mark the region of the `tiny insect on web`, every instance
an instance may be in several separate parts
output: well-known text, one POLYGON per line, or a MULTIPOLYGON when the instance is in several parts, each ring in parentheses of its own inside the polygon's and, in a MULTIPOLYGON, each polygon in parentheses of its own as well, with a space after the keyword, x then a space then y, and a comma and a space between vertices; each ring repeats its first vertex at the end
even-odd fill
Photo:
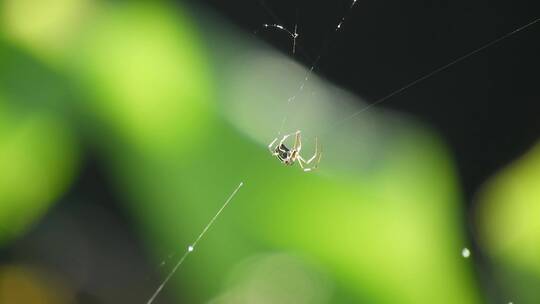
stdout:
MULTIPOLYGON (((294 32, 292 32, 283 26, 279 24, 263 24, 263 28, 267 29, 271 28, 272 29, 276 29, 284 32, 288 34, 293 41, 292 46, 292 54, 294 55, 296 52, 296 41, 299 35, 297 31, 297 25, 295 25, 295 27, 294 32)), ((255 35, 257 32, 256 30, 255 35)))

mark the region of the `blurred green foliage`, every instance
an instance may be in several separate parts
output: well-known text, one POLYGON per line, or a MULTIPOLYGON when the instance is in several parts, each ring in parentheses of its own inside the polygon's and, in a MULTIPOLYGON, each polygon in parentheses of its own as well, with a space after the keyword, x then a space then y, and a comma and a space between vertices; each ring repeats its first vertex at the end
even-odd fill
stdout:
POLYGON ((0 164, 1 171, 0 180, 0 239, 2 243, 15 237, 26 231, 31 223, 40 218, 55 201, 64 193, 74 177, 78 162, 79 148, 66 111, 68 89, 64 79, 28 54, 24 51, 11 46, 3 41, 0 45, 0 164))
POLYGON ((489 180, 479 196, 478 214, 480 225, 479 233, 481 241, 492 260, 493 266, 503 286, 506 293, 527 303, 535 303, 540 301, 540 294, 537 289, 540 277, 540 144, 536 144, 529 152, 489 180))
POLYGON ((77 158, 77 149, 74 145, 74 139, 67 126, 53 116, 42 114, 22 114, 7 110, 7 106, 3 103, 0 120, 0 167, 2 171, 0 178, 0 242, 18 235, 26 230, 27 226, 44 214, 47 209, 65 190, 72 179, 77 158))

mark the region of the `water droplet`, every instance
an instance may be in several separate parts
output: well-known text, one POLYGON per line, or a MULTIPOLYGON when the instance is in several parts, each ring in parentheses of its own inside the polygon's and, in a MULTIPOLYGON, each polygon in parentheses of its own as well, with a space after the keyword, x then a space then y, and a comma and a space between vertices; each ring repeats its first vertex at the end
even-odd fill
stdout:
POLYGON ((462 256, 465 258, 469 258, 471 253, 469 249, 467 248, 463 248, 462 252, 462 256))
POLYGON ((194 250, 194 247, 190 245, 188 248, 188 251, 191 252, 194 250))

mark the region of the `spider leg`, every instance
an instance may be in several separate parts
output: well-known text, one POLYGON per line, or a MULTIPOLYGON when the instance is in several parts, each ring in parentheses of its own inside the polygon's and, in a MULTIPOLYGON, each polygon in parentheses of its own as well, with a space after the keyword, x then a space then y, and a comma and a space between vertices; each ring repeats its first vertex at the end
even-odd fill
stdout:
POLYGON ((314 170, 318 168, 319 162, 320 162, 321 154, 319 154, 317 158, 316 157, 317 161, 313 166, 309 167, 304 166, 309 164, 303 158, 299 156, 297 159, 300 166, 303 170, 305 172, 309 172, 314 170))
POLYGON ((285 135, 284 135, 282 139, 280 141, 278 145, 278 147, 282 146, 284 141, 291 135, 289 134, 285 135))
POLYGON ((311 170, 310 168, 305 168, 303 164, 304 162, 305 164, 305 160, 302 157, 298 155, 297 159, 298 161, 298 163, 304 172, 312 171, 311 170))
POLYGON ((299 153, 301 149, 302 146, 301 141, 301 134, 300 136, 301 130, 300 132, 299 130, 295 132, 295 140, 292 151, 297 151, 297 153, 299 153))
POLYGON ((306 172, 311 171, 317 169, 320 162, 321 156, 322 158, 322 153, 319 148, 318 141, 317 137, 316 139, 316 147, 314 155, 309 159, 307 161, 302 157, 298 154, 297 158, 298 162, 302 169, 306 172), (317 160, 316 161, 313 166, 309 167, 304 167, 304 165, 309 165, 313 160, 317 160))
POLYGON ((273 154, 277 153, 275 152, 275 148, 273 148, 274 143, 278 140, 277 136, 268 146, 269 151, 273 154))
POLYGON ((307 163, 301 156, 299 156, 297 157, 298 163, 304 172, 309 172, 314 170, 317 169, 318 162, 315 166, 310 167, 306 167, 307 163))
MULTIPOLYGON (((318 139, 316 136, 315 141, 315 150, 314 154, 311 158, 304 162, 307 164, 310 164, 313 160, 317 158, 320 159, 321 152, 320 154, 319 151, 318 139)), ((318 159, 317 164, 319 161, 318 159)))

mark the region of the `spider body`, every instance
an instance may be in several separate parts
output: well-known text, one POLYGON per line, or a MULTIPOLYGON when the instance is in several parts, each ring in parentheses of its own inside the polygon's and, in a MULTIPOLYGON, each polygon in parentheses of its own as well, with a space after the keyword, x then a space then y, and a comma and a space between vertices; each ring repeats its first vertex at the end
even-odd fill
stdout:
POLYGON ((285 164, 288 165, 292 164, 291 158, 292 160, 292 154, 290 150, 284 145, 286 144, 282 144, 278 146, 277 145, 273 153, 278 159, 285 164))
POLYGON ((275 156, 285 165, 293 165, 297 161, 301 168, 306 172, 311 171, 317 168, 320 161, 322 155, 319 148, 318 144, 318 140, 316 138, 316 146, 314 155, 310 159, 306 160, 300 155, 301 147, 301 140, 300 131, 295 132, 295 139, 293 147, 290 150, 284 143, 291 134, 283 136, 279 142, 278 141, 279 138, 275 138, 268 146, 270 152, 275 156), (311 167, 309 166, 314 160, 315 162, 311 167))

